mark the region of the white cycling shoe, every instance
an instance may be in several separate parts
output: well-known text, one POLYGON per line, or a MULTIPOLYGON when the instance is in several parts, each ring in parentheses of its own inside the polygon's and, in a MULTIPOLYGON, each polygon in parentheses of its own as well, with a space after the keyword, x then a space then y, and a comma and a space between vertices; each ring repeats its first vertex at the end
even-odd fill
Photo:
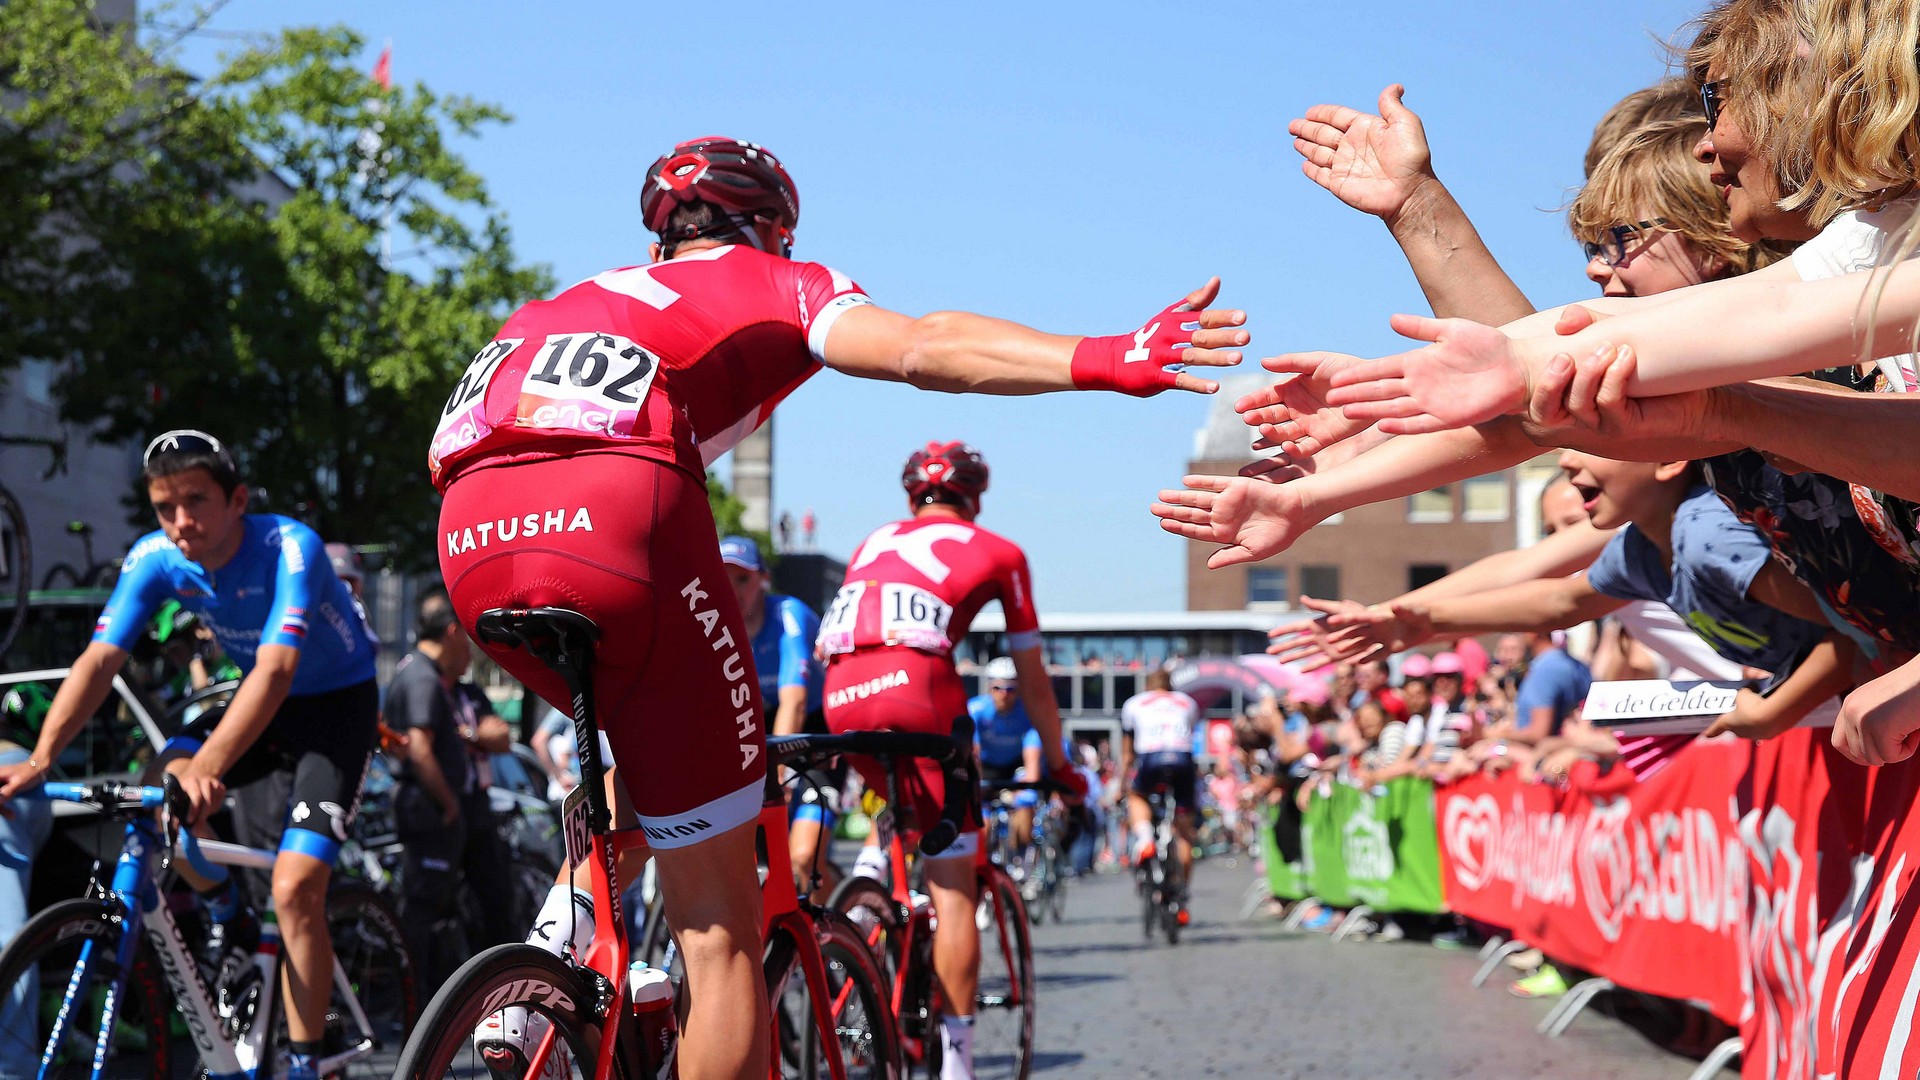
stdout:
POLYGON ((565 1080, 572 1073, 570 1056, 563 1041, 557 1040, 539 1073, 535 1076, 528 1072, 529 1060, 545 1038, 552 1024, 548 1019, 521 1006, 512 1006, 489 1015, 474 1032, 474 1046, 494 1080, 565 1080))

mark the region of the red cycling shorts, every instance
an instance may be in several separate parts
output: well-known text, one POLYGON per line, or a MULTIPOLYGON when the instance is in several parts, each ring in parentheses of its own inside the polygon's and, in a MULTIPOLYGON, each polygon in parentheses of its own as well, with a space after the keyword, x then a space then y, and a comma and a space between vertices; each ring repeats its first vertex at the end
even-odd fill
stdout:
MULTIPOLYGON (((951 734, 956 719, 967 715, 968 696, 950 658, 896 645, 834 656, 825 675, 825 719, 830 732, 882 730, 951 734)), ((901 761, 896 768, 902 804, 913 811, 915 826, 921 830, 940 819, 945 793, 944 767, 937 762, 918 758, 901 761)), ((886 774, 878 759, 848 756, 871 790, 886 793, 886 774)), ((976 794, 969 791, 966 818, 976 830, 981 824, 976 794)), ((957 856, 971 853, 963 842, 948 851, 957 856)))
MULTIPOLYGON (((662 848, 689 846, 755 819, 761 807, 766 770, 762 705, 747 633, 721 562, 704 482, 676 468, 623 453, 589 453, 467 470, 452 481, 442 504, 439 542, 442 573, 461 623, 470 630, 477 616, 490 608, 554 606, 574 609, 592 620, 601 632, 593 669, 597 714, 651 845, 662 848)), ((523 650, 482 644, 486 653, 546 701, 571 714, 570 697, 558 675, 523 650)))

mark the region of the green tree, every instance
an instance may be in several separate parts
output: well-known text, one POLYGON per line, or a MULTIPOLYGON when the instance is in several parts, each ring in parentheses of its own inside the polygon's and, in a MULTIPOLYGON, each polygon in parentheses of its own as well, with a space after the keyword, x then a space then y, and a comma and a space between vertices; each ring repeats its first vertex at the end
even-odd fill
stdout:
POLYGON ((744 535, 753 538, 759 545, 769 568, 779 559, 770 534, 764 530, 749 530, 744 525, 745 503, 722 482, 715 473, 709 471, 706 475, 707 492, 716 527, 717 537, 732 535, 744 535))
POLYGON ((269 493, 270 507, 302 516, 330 539, 392 544, 402 564, 431 563, 434 504, 423 459, 446 392, 515 304, 552 288, 548 273, 515 260, 505 218, 449 142, 509 119, 499 108, 417 86, 382 90, 365 72, 364 40, 347 29, 298 28, 228 58, 219 73, 196 85, 169 68, 164 37, 93 26, 90 5, 71 0, 8 0, 0 15, 0 100, 24 102, 0 113, 0 166, 16 160, 58 181, 32 212, 7 219, 0 262, 12 242, 32 251, 36 272, 0 289, 0 303, 31 315, 4 356, 33 355, 66 360, 58 386, 65 419, 98 424, 110 440, 181 426, 206 427, 235 446, 249 480, 269 493), (95 107, 61 88, 62 68, 105 102, 95 107), (389 228, 403 253, 387 266, 381 248, 389 228))

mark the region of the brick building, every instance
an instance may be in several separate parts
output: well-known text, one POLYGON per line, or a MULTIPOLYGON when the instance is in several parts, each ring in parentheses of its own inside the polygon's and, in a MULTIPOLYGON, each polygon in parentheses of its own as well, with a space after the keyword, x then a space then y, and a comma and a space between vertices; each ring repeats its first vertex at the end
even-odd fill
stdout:
MULTIPOLYGON (((1540 536, 1538 496, 1558 470, 1551 452, 1517 468, 1384 503, 1362 507, 1330 519, 1303 536, 1286 551, 1261 563, 1208 571, 1205 561, 1216 546, 1190 541, 1186 555, 1189 610, 1282 609, 1295 605, 1300 595, 1379 602, 1419 586, 1492 553, 1532 543, 1540 536)), ((1232 475, 1256 456, 1250 451, 1251 432, 1232 409, 1232 401, 1267 382, 1263 375, 1225 379, 1221 392, 1212 398, 1208 423, 1196 432, 1189 473, 1232 475)))

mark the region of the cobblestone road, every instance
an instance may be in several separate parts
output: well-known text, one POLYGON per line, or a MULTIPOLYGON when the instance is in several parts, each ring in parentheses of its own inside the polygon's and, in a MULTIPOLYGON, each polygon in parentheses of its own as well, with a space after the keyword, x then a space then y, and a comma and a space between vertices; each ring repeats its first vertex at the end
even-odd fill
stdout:
POLYGON ((1253 871, 1243 859, 1236 868, 1214 859, 1196 871, 1192 925, 1178 946, 1144 943, 1130 879, 1114 874, 1074 881, 1066 924, 1040 926, 1034 940, 1040 987, 1036 1077, 1228 1077, 1427 1080, 1468 1076, 1481 1080, 1685 1080, 1697 1063, 1657 1047, 1628 1025, 1589 1008, 1558 1041, 1533 1031, 1550 1003, 1514 999, 1496 981, 1477 991, 1469 983, 1477 965, 1473 952, 1449 953, 1419 943, 1330 943, 1326 935, 1283 931, 1277 922, 1261 916, 1242 922, 1236 916, 1253 871))

